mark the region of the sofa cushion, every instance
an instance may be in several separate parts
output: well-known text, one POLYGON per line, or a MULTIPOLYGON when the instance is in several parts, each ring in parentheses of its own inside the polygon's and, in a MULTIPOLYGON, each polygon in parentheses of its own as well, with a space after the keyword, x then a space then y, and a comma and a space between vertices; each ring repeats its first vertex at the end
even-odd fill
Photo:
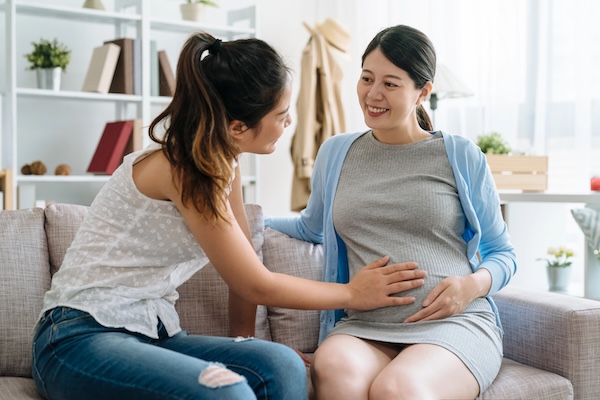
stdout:
POLYGON ((45 214, 46 218, 45 227, 48 241, 51 270, 52 276, 60 268, 67 250, 74 238, 76 233, 87 214, 88 206, 69 204, 52 204, 45 209, 45 214))
POLYGON ((600 211, 589 207, 573 209, 571 211, 574 218, 584 234, 586 240, 591 249, 600 251, 600 211))
MULTIPOLYGON (((187 330, 192 334, 197 334, 217 336, 227 336, 229 328, 228 313, 228 287, 210 262, 177 290, 181 296, 176 304, 180 318, 182 328, 187 330)), ((245 208, 253 240, 254 247, 261 262, 263 257, 262 250, 264 239, 263 231, 264 227, 262 209, 257 205, 246 204, 245 208)), ((258 306, 256 321, 256 337, 267 340, 271 339, 267 318, 267 312, 265 306, 258 306)))
POLYGON ((483 394, 478 397, 479 400, 506 399, 511 399, 515 400, 520 399, 526 400, 533 399, 556 400, 564 400, 573 399, 574 396, 573 387, 569 380, 559 375, 521 364, 505 358, 502 363, 500 371, 497 377, 492 384, 483 394))
POLYGON ((41 400, 43 399, 37 390, 33 379, 29 378, 15 377, 0 377, 0 400, 41 400))
POLYGON ((31 377, 31 359, 32 333, 43 303, 43 296, 50 286, 50 271, 48 250, 44 225, 44 210, 39 208, 0 212, 0 361, 0 375, 31 377))
MULTIPOLYGON (((322 280, 323 262, 323 252, 322 245, 317 245, 295 239, 267 227, 264 232, 265 238, 263 249, 264 264, 273 272, 288 274, 314 280, 322 280)), ((315 310, 296 310, 273 307, 268 307, 268 318, 272 340, 289 346, 303 352, 311 353, 316 350, 318 343, 320 312, 315 310)))

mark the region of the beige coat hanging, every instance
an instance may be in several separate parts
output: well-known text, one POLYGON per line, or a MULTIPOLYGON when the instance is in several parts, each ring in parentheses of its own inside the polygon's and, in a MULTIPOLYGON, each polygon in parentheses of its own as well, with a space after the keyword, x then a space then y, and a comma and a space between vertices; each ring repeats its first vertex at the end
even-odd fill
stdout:
POLYGON ((350 35, 340 24, 330 18, 312 29, 306 23, 304 25, 312 35, 303 51, 301 63, 300 90, 297 101, 297 125, 292 139, 291 152, 294 168, 294 175, 292 185, 291 207, 292 211, 300 211, 305 207, 311 192, 310 181, 314 163, 319 147, 325 140, 334 135, 345 131, 345 118, 341 96, 342 70, 334 56, 335 51, 347 51, 350 41, 350 35))

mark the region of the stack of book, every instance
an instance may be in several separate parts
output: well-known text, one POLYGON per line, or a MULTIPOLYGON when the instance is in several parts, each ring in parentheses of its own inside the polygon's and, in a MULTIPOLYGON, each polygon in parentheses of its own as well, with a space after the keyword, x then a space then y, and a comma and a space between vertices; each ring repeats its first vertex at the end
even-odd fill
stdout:
MULTIPOLYGON (((118 93, 132 95, 141 95, 142 89, 141 41, 138 39, 121 38, 109 41, 93 50, 84 81, 82 91, 101 93, 118 93)), ((151 41, 151 96, 173 96, 175 88, 175 76, 165 50, 156 51, 156 41, 151 41)))

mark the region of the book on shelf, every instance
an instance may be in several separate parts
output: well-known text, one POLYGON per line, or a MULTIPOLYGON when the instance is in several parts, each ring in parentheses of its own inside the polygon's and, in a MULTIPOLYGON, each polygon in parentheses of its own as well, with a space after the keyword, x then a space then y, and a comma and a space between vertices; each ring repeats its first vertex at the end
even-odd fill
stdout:
POLYGON ((173 96, 175 89, 175 77, 168 58, 166 51, 162 50, 158 51, 159 69, 159 96, 173 96))
POLYGON ((3 191, 0 191, 0 211, 4 209, 4 195, 3 191))
POLYGON ((159 96, 159 62, 158 57, 157 44, 155 40, 150 40, 150 71, 151 83, 150 88, 151 92, 151 96, 159 96))
POLYGON ((134 90, 134 95, 141 95, 142 93, 142 46, 141 39, 138 38, 134 39, 133 54, 133 68, 134 90))
POLYGON ((94 49, 92 55, 86 74, 82 90, 88 92, 108 93, 112 82, 121 49, 118 45, 111 43, 107 43, 94 49))
POLYGON ((131 120, 133 125, 131 134, 124 151, 123 157, 135 151, 141 150, 143 147, 143 130, 142 121, 140 118, 131 120))
POLYGON ((134 82, 134 76, 135 72, 134 67, 134 39, 126 38, 120 38, 109 41, 105 41, 104 44, 114 44, 120 47, 120 51, 110 87, 109 92, 133 95, 135 93, 134 82))
POLYGON ((124 152, 131 137, 134 125, 130 119, 126 121, 120 121, 108 122, 105 127, 89 166, 87 172, 96 174, 111 175, 122 162, 124 152))

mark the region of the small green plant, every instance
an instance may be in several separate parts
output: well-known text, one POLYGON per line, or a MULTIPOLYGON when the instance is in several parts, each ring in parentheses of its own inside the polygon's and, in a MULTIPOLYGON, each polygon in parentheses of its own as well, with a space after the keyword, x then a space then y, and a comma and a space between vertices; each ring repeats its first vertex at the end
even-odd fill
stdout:
POLYGON ((546 266, 554 268, 564 268, 568 267, 572 265, 572 261, 569 259, 574 256, 574 252, 570 249, 561 246, 557 248, 551 247, 547 250, 547 254, 553 256, 550 258, 541 258, 536 260, 541 261, 546 261, 546 266))
POLYGON ((187 0, 187 3, 194 4, 203 4, 207 6, 215 7, 219 7, 217 3, 215 1, 209 0, 187 0))
POLYGON ((26 59, 31 63, 30 69, 32 70, 40 68, 52 68, 59 67, 65 70, 69 62, 70 62, 71 52, 67 47, 56 39, 52 41, 41 39, 39 42, 32 42, 34 50, 30 53, 25 55, 26 59))
POLYGON ((481 149, 483 153, 492 154, 508 154, 511 150, 509 146, 505 142, 500 134, 496 132, 491 132, 493 133, 478 136, 476 143, 481 149))

